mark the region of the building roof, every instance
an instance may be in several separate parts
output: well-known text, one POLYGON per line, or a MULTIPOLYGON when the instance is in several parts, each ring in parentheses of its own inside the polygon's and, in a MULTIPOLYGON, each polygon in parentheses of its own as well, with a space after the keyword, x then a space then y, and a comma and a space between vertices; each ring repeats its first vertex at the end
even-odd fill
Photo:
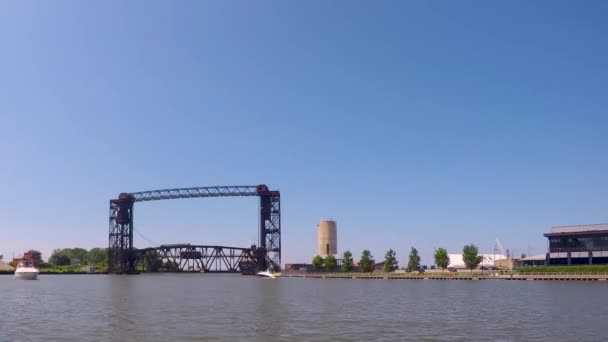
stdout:
POLYGON ((544 234, 545 237, 549 237, 569 235, 594 235, 604 233, 608 233, 608 224, 593 224, 589 225, 563 226, 552 227, 551 232, 544 234))
POLYGON ((573 233, 593 231, 604 231, 604 230, 608 231, 608 224, 593 224, 589 225, 585 225, 565 226, 556 226, 551 228, 551 233, 573 233))

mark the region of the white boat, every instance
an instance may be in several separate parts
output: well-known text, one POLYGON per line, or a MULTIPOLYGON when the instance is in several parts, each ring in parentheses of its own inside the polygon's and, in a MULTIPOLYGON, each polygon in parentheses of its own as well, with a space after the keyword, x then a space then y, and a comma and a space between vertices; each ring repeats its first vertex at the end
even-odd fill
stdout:
POLYGON ((17 279, 32 280, 36 280, 39 273, 39 270, 30 264, 22 262, 19 262, 19 263, 15 271, 14 277, 17 279))
POLYGON ((258 272, 257 275, 257 276, 269 278, 277 278, 280 274, 273 273, 269 270, 265 270, 267 271, 258 272))

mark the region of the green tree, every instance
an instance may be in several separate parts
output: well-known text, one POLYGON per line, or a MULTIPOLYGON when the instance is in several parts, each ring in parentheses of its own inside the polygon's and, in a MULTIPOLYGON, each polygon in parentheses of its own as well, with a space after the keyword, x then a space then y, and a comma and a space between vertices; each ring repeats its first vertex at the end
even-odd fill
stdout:
POLYGON ((396 258, 396 252, 391 249, 389 249, 385 255, 384 266, 384 271, 387 272, 393 272, 398 266, 398 262, 396 258))
POLYGON ((370 252, 369 250, 363 250, 360 261, 359 262, 359 266, 360 272, 372 272, 373 270, 374 262, 373 257, 370 252))
POLYGON ((49 260, 50 264, 54 265, 55 266, 63 266, 70 265, 71 263, 71 261, 67 255, 63 254, 58 254, 60 255, 52 256, 49 260))
POLYGON ((473 244, 469 244, 471 245, 465 245, 463 249, 463 253, 462 256, 466 267, 472 271, 474 269, 482 262, 483 258, 483 256, 478 255, 478 247, 473 244))
POLYGON ((313 258, 312 263, 313 267, 316 271, 320 271, 323 268, 324 260, 320 255, 317 255, 313 258))
POLYGON ((324 263, 324 267, 326 271, 333 271, 335 270, 337 266, 337 262, 335 256, 331 255, 329 255, 325 258, 324 263))
POLYGON ((54 266, 62 266, 69 265, 71 264, 71 260, 69 256, 67 255, 66 250, 59 249, 55 249, 49 259, 49 263, 53 265, 54 266))
POLYGON ((434 258, 435 264, 439 269, 445 270, 448 266, 450 262, 450 259, 446 249, 444 248, 439 248, 435 250, 434 258))
POLYGON ((74 248, 70 249, 67 249, 67 253, 71 261, 71 265, 77 265, 75 266, 88 264, 88 252, 86 249, 80 248, 74 248))
POLYGON ((343 253, 342 260, 342 264, 341 269, 342 267, 342 272, 352 272, 354 268, 353 263, 352 253, 348 250, 347 250, 343 253))
POLYGON ((87 260, 89 264, 96 265, 104 264, 107 265, 108 257, 108 252, 107 248, 92 248, 88 253, 88 255, 87 260))
POLYGON ((407 270, 410 271, 416 271, 420 269, 420 258, 418 252, 416 248, 412 247, 409 256, 409 258, 407 270))
POLYGON ((3 260, 3 255, 0 255, 0 260, 3 260))

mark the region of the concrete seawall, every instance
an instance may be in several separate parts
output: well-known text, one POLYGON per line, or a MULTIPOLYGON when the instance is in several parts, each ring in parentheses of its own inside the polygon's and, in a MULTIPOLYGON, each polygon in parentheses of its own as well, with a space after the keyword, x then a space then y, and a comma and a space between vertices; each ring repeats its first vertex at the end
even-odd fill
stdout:
POLYGON ((280 277, 295 278, 339 279, 360 279, 407 280, 537 280, 570 281, 607 281, 608 274, 568 274, 558 273, 528 274, 480 274, 463 272, 451 274, 445 273, 414 274, 402 273, 297 273, 285 272, 280 277))

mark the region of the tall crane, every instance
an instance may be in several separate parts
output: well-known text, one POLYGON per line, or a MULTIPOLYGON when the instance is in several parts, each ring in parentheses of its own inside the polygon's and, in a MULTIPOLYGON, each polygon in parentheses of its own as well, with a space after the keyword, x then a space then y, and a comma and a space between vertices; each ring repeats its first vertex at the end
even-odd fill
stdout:
POLYGON ((496 238, 495 241, 496 241, 495 246, 495 251, 497 251, 501 253, 499 254, 506 255, 505 249, 504 248, 499 238, 496 238))
POLYGON ((494 254, 494 263, 496 260, 496 255, 498 251, 499 255, 503 255, 509 258, 508 251, 504 249, 504 248, 501 242, 498 238, 495 239, 494 254))

